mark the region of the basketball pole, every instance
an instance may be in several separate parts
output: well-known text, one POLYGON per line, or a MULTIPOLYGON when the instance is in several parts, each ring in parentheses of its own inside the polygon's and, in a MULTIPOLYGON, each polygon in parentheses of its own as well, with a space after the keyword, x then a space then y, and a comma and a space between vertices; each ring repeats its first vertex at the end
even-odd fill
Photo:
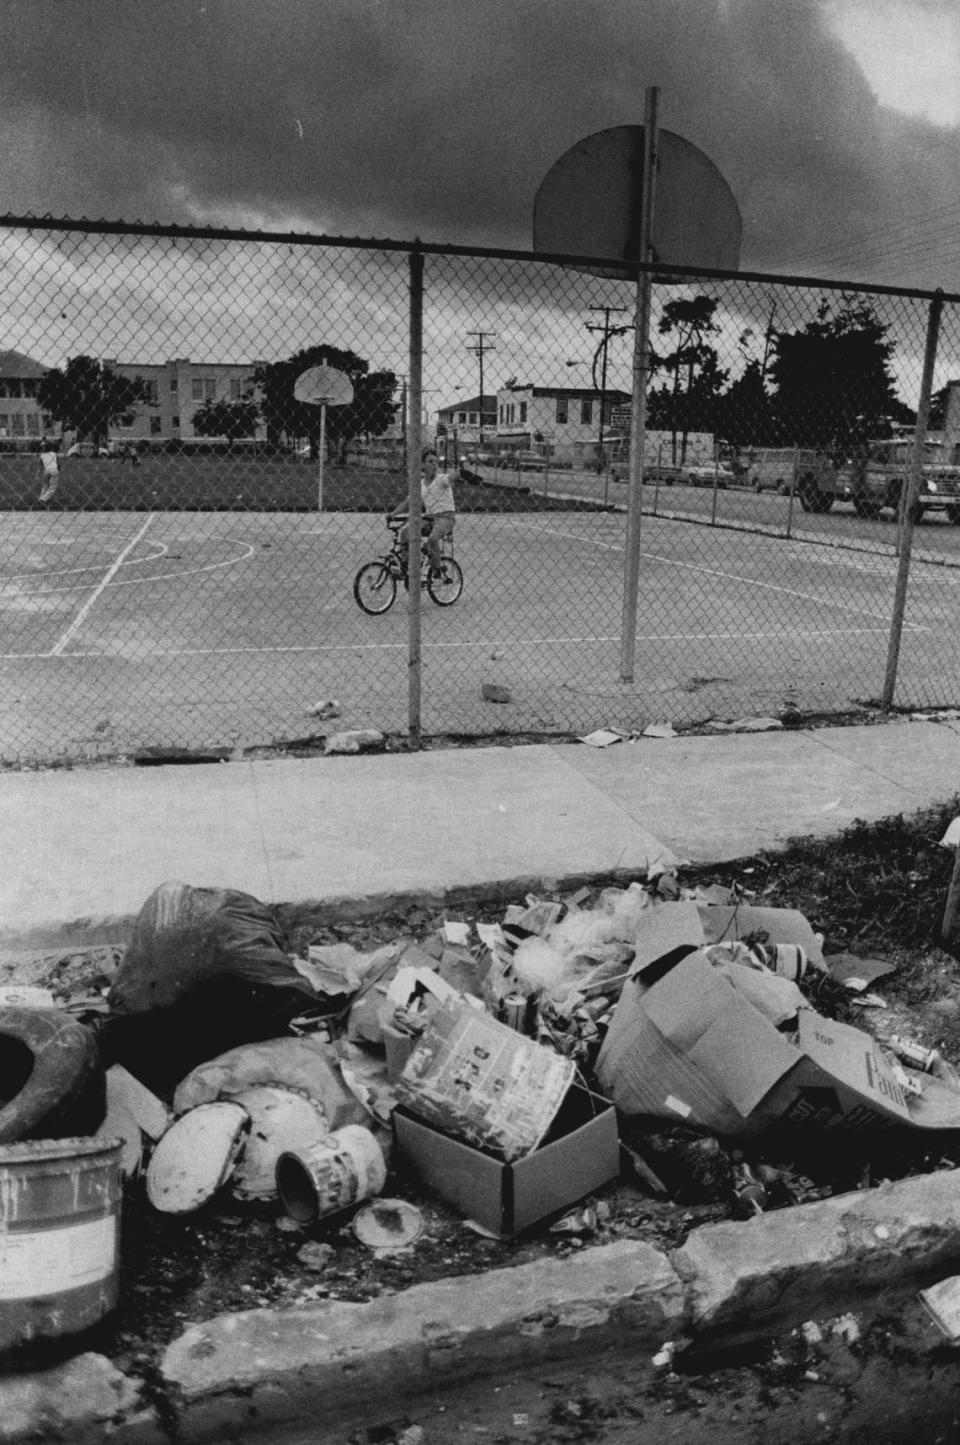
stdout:
POLYGON ((318 512, 322 511, 323 507, 324 475, 325 449, 326 415, 327 402, 323 400, 320 405, 320 428, 319 451, 318 484, 318 512))
MULTIPOLYGON (((621 682, 634 682, 636 633, 646 418, 646 397, 650 355, 649 336, 652 282, 649 272, 643 271, 638 274, 636 289, 629 458, 628 509, 625 550, 623 607, 621 637, 620 678, 621 682)), ((641 208, 640 261, 646 263, 651 259, 657 146, 657 112, 659 87, 648 87, 645 94, 644 149, 641 208)))

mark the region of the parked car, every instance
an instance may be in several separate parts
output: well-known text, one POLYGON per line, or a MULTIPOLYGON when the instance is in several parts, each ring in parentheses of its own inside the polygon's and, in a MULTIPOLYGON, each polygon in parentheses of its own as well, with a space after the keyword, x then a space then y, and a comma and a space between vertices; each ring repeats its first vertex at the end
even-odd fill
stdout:
POLYGON ((724 466, 697 465, 685 468, 682 475, 691 486, 713 487, 715 484, 719 490, 735 485, 736 478, 733 472, 724 466))

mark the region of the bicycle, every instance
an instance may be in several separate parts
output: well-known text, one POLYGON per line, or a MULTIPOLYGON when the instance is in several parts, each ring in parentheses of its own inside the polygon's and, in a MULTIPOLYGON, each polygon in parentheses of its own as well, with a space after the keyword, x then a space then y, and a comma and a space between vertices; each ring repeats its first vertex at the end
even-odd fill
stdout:
MULTIPOLYGON (((371 615, 379 615, 388 611, 396 599, 399 584, 409 585, 406 557, 399 544, 399 531, 407 521, 407 517, 387 515, 386 524, 393 534, 389 551, 378 558, 361 565, 354 579, 353 591, 356 602, 363 611, 371 615)), ((439 569, 433 569, 425 543, 421 548, 420 584, 438 606, 446 607, 456 602, 462 593, 464 582, 462 569, 452 555, 452 537, 442 539, 443 555, 439 569)))

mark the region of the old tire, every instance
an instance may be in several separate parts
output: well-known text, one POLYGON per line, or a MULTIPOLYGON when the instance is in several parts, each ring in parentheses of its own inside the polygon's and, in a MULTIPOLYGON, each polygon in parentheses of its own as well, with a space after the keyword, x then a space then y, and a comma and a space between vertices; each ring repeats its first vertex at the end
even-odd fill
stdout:
POLYGON ((94 1033, 67 1014, 52 1009, 0 1008, 0 1145, 38 1138, 61 1138, 95 1133, 105 1116, 105 1086, 103 1069, 94 1033))
POLYGON ((816 479, 809 475, 799 478, 797 490, 802 510, 812 513, 824 513, 830 510, 833 500, 832 496, 822 494, 817 486, 816 479))
POLYGON ((954 525, 960 525, 960 505, 950 505, 946 510, 947 517, 950 523, 954 525))

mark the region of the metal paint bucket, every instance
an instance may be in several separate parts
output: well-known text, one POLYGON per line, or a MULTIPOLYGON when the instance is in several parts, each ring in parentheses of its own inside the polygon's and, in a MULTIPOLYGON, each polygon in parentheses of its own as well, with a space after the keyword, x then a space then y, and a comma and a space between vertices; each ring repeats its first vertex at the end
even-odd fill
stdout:
POLYGON ((386 1165, 382 1150, 371 1131, 359 1125, 347 1125, 316 1144, 280 1154, 276 1168, 277 1191, 288 1215, 298 1223, 308 1225, 380 1193, 386 1181, 386 1165))
POLYGON ((78 1334, 97 1323, 117 1305, 119 1290, 119 1258, 122 1142, 80 1137, 54 1140, 38 1140, 0 1146, 0 1355, 31 1342, 78 1334))

